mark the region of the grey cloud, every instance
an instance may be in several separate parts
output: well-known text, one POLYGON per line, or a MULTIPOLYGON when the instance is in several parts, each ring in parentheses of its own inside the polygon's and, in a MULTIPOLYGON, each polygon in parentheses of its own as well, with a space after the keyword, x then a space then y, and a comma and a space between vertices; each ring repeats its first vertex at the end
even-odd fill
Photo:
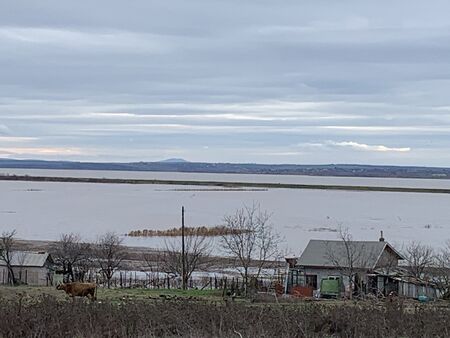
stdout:
MULTIPOLYGON (((60 1, 41 0, 37 3, 18 0, 0 6, 0 68, 0 135, 36 138, 26 147, 0 141, 0 147, 80 149, 77 153, 68 151, 64 156, 75 159, 93 158, 107 160, 149 160, 162 158, 169 154, 194 160, 310 163, 343 162, 450 165, 449 157, 435 155, 449 151, 450 120, 448 92, 450 88, 450 27, 447 16, 450 6, 445 0, 428 4, 418 1, 379 2, 343 1, 336 3, 320 0, 312 2, 285 1, 281 4, 270 1, 199 1, 191 2, 135 1, 126 4, 115 0, 83 1, 70 5, 60 1), (353 145, 382 146, 393 149, 411 148, 399 157, 392 156, 392 152, 362 151, 351 145, 298 150, 297 143, 324 144, 329 140, 341 144, 351 141, 353 145), (127 156, 122 155, 117 149, 127 149, 127 156)), ((42 150, 36 157, 46 158, 42 150)))

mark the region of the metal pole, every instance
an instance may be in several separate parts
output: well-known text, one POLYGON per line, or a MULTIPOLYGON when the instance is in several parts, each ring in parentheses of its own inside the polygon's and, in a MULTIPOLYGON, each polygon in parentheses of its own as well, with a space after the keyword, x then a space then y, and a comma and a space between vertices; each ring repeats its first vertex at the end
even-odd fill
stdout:
POLYGON ((185 231, 184 216, 185 210, 183 205, 182 207, 182 289, 185 290, 186 288, 186 269, 185 250, 185 231))

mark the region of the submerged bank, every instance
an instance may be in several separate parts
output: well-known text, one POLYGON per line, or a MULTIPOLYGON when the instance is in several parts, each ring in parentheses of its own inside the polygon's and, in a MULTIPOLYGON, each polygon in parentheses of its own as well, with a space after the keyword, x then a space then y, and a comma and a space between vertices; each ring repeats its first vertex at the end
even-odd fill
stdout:
POLYGON ((192 186, 204 186, 221 187, 229 189, 253 188, 280 189, 299 189, 322 190, 360 191, 396 192, 419 193, 427 193, 450 194, 450 188, 434 188, 402 187, 373 186, 355 185, 340 185, 318 184, 273 183, 265 182, 235 182, 213 181, 181 180, 151 179, 141 179, 101 178, 65 177, 36 176, 21 175, 0 175, 0 180, 7 181, 49 182, 82 183, 113 184, 133 184, 140 185, 144 184, 163 185, 192 186))

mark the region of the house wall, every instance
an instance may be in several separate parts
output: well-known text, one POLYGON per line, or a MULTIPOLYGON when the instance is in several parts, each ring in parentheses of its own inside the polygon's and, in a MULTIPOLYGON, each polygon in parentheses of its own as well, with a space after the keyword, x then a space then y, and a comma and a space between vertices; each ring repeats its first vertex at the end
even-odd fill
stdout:
POLYGON ((6 267, 4 266, 0 266, 0 284, 8 284, 8 271, 6 267))
POLYGON ((376 268, 380 268, 385 267, 387 268, 392 267, 397 267, 398 265, 398 259, 397 255, 393 253, 390 249, 386 248, 382 253, 377 263, 376 268))
POLYGON ((440 297, 440 293, 433 287, 432 286, 428 286, 418 285, 404 281, 399 281, 398 294, 400 296, 410 298, 417 298, 420 296, 424 295, 428 297, 430 299, 436 299, 440 297))
POLYGON ((333 269, 315 268, 305 268, 304 270, 306 274, 311 275, 316 275, 317 277, 317 287, 319 290, 321 280, 329 276, 336 276, 336 275, 340 276, 341 274, 337 271, 333 269))
POLYGON ((308 275, 316 275, 317 277, 317 287, 319 290, 321 280, 330 276, 339 276, 343 277, 343 282, 345 287, 347 287, 349 283, 349 281, 348 277, 342 275, 342 274, 339 270, 326 268, 305 268, 301 270, 307 274, 308 275))
MULTIPOLYGON (((16 279, 28 285, 35 286, 45 286, 52 285, 52 273, 49 274, 49 270, 45 267, 13 267, 14 274, 16 279)), ((0 265, 0 284, 9 284, 8 275, 8 271, 6 267, 0 265)))
MULTIPOLYGON (((345 290, 349 290, 349 280, 348 276, 344 276, 341 271, 331 268, 308 267, 304 268, 301 268, 301 271, 307 275, 317 275, 317 289, 320 289, 320 284, 321 280, 326 278, 330 276, 338 276, 342 277, 342 279, 345 290)), ((366 285, 368 284, 367 280, 367 276, 365 272, 360 271, 357 272, 362 280, 366 285)))

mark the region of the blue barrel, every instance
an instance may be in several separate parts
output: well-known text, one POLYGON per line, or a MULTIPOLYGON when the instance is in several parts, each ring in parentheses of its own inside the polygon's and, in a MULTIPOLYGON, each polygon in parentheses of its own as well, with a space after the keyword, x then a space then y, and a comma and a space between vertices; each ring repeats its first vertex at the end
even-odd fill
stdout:
POLYGON ((427 301, 429 300, 428 297, 426 295, 419 295, 418 298, 419 301, 423 303, 429 302, 427 301))

